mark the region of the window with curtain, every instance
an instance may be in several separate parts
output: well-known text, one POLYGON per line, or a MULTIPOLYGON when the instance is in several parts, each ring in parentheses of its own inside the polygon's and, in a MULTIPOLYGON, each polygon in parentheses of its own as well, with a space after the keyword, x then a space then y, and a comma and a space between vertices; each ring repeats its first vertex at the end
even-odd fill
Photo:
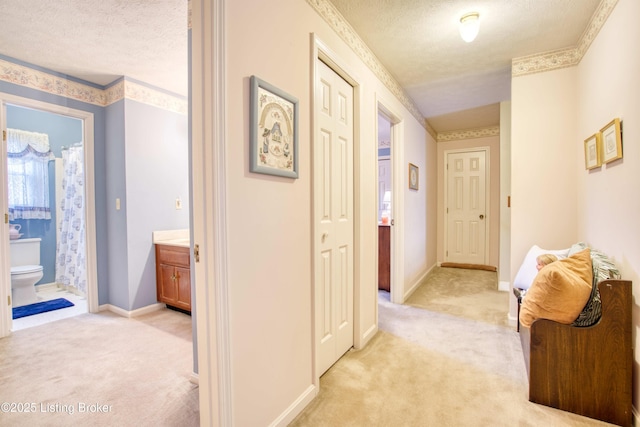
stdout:
POLYGON ((8 191, 9 219, 51 219, 51 214, 49 192, 49 176, 48 165, 49 161, 55 158, 50 149, 48 135, 40 133, 30 132, 14 129, 7 129, 8 158, 8 191))

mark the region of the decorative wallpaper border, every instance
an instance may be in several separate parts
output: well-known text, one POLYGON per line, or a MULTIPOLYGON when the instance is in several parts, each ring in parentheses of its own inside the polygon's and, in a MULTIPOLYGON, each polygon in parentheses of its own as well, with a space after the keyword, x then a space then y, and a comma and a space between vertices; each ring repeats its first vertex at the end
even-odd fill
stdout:
POLYGON ((602 0, 583 34, 575 47, 569 48, 522 57, 512 59, 512 77, 516 77, 541 72, 549 71, 578 65, 584 55, 604 24, 619 0, 602 0))
POLYGON ((495 126, 493 127, 481 128, 475 129, 455 131, 437 133, 437 142, 444 142, 486 137, 496 136, 500 135, 500 126, 495 126))
POLYGON ((327 0, 307 0, 307 3, 311 5, 316 11, 368 67, 393 95, 397 97, 400 101, 411 113, 426 130, 427 127, 426 121, 411 98, 408 96, 400 85, 379 61, 373 53, 337 9, 327 0))
POLYGON ((125 98, 133 100, 165 110, 186 115, 188 110, 187 100, 126 80, 121 81, 111 87, 104 89, 98 88, 71 80, 57 75, 0 59, 0 81, 6 82, 98 106, 104 107, 125 98))

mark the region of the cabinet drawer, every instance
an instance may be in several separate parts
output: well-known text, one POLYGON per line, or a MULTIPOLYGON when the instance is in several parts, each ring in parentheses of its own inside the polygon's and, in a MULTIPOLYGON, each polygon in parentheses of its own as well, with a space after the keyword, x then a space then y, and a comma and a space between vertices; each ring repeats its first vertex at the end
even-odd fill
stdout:
POLYGON ((173 246, 169 245, 156 245, 156 262, 166 264, 178 266, 189 267, 190 265, 190 248, 186 247, 173 246))

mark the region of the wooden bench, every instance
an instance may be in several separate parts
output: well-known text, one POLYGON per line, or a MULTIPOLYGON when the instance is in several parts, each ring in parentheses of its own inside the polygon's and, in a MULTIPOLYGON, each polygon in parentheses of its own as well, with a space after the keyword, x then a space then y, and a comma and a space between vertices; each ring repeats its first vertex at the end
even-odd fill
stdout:
POLYGON ((602 316, 596 324, 585 328, 562 324, 546 319, 538 319, 528 328, 519 325, 519 332, 529 380, 529 401, 537 403, 626 427, 632 425, 632 371, 633 361, 632 338, 632 304, 631 281, 623 280, 603 280, 598 284, 602 303, 602 316))

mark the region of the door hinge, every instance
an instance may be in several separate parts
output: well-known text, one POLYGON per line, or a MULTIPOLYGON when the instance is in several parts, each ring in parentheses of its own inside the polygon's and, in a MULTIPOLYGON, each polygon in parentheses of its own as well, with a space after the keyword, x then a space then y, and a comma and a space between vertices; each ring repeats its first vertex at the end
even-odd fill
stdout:
POLYGON ((196 244, 194 246, 194 258, 196 263, 200 262, 199 261, 199 246, 200 245, 196 244))
POLYGON ((7 298, 8 298, 8 305, 11 306, 11 297, 9 294, 7 298))
POLYGON ((6 130, 3 130, 3 141, 6 141, 7 136, 5 135, 7 135, 6 130))
POLYGON ((8 213, 5 213, 4 218, 5 216, 5 223, 6 225, 9 221, 8 213))

